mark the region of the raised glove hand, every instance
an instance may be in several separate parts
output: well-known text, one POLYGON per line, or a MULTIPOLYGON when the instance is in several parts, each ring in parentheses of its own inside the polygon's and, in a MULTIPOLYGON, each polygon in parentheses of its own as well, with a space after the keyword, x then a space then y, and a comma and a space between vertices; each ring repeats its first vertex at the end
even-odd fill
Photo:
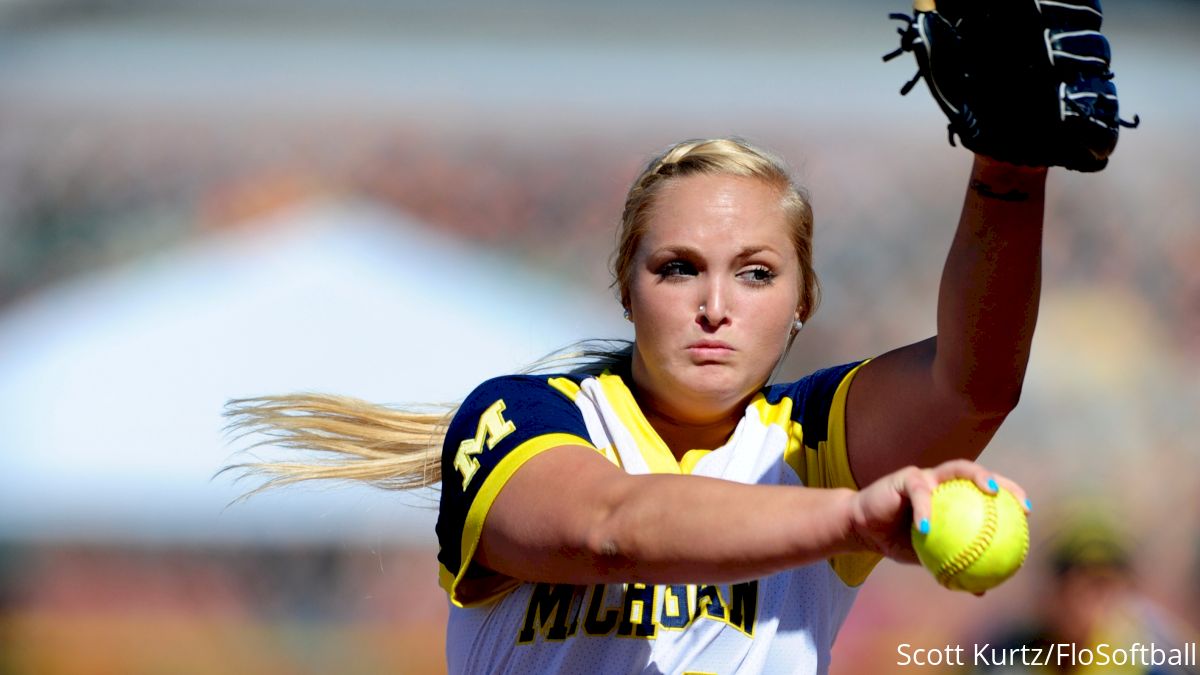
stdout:
POLYGON ((1024 166, 1059 166, 1086 172, 1103 170, 1116 145, 1120 127, 1136 127, 1140 120, 1135 114, 1133 123, 1120 120, 1108 41, 1100 31, 1102 16, 1099 0, 937 0, 916 0, 913 17, 897 13, 889 16, 907 23, 899 30, 902 46, 884 57, 885 62, 909 50, 914 53, 920 71, 900 91, 906 95, 922 76, 949 121, 950 144, 957 137, 968 150, 1003 161, 1024 166))

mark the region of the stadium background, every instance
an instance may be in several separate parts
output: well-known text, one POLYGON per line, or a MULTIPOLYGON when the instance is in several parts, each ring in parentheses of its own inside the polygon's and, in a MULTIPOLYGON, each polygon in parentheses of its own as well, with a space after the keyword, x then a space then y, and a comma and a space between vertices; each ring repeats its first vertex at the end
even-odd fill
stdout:
MULTIPOLYGON (((813 193, 824 303, 792 351, 790 375, 878 352, 932 333, 938 273, 957 214, 969 156, 945 143, 944 121, 921 85, 906 99, 896 93, 915 68, 909 61, 879 62, 897 40, 886 14, 906 7, 886 2, 553 2, 277 1, 0 1, 0 673, 439 672, 446 601, 436 585, 431 494, 396 495, 360 488, 293 488, 225 508, 246 486, 212 474, 235 457, 221 430, 221 406, 227 398, 299 390, 333 391, 384 402, 454 400, 487 376, 514 370, 553 349, 584 337, 629 337, 608 285, 606 264, 625 187, 652 151, 682 137, 737 134, 784 154, 813 193)), ((1107 516, 1125 533, 1144 600, 1185 625, 1200 621, 1200 420, 1200 180, 1198 95, 1200 4, 1165 0, 1109 0, 1105 7, 1124 114, 1140 113, 1145 126, 1124 134, 1109 170, 1095 175, 1054 172, 1049 187, 1043 310, 1024 398, 983 459, 1027 485, 1035 505, 1033 561, 1011 584, 983 599, 940 592, 921 570, 884 563, 865 587, 836 647, 834 673, 892 672, 898 644, 968 643, 1032 612, 1046 581, 1042 559, 1068 514, 1107 516)))

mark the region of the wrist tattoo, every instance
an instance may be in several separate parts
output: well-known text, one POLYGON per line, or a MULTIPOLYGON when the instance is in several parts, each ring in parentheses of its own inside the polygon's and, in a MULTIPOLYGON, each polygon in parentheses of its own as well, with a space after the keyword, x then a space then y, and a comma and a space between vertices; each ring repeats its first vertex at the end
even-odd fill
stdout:
POLYGON ((1011 202, 1022 202, 1029 200, 1029 193, 1014 188, 1003 193, 997 192, 989 185, 979 180, 972 180, 969 188, 981 196, 981 197, 1011 202))

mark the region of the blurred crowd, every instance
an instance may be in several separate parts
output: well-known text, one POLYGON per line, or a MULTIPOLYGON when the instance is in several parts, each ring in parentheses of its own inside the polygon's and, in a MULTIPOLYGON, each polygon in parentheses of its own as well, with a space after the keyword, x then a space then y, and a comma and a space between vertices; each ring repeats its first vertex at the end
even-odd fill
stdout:
MULTIPOLYGON (((646 159, 671 138, 650 133, 513 135, 477 128, 465 131, 349 119, 276 122, 91 116, 85 121, 71 114, 23 116, 18 105, 0 129, 0 306, 50 282, 202 236, 207 229, 244 224, 275 207, 331 195, 366 197, 411 214, 435 227, 561 273, 584 273, 583 284, 607 284, 607 260, 627 183, 646 159)), ((800 179, 811 187, 818 220, 818 268, 826 285, 844 288, 857 299, 874 296, 892 312, 853 311, 856 317, 893 316, 921 310, 927 298, 915 292, 936 277, 947 220, 952 224, 962 183, 960 163, 920 161, 919 148, 836 131, 813 139, 784 130, 759 140, 801 167, 800 179)), ((1200 174, 1195 156, 1164 154, 1148 179, 1146 168, 1122 167, 1120 149, 1109 172, 1131 180, 1119 190, 1091 188, 1074 173, 1053 180, 1049 201, 1045 276, 1047 287, 1093 286, 1126 288, 1169 335, 1172 348, 1200 359, 1200 228, 1200 202, 1191 179, 1200 174)))
POLYGON ((0 674, 181 673, 344 673, 366 675, 377 673, 436 673, 443 669, 444 595, 431 579, 434 575, 429 551, 347 549, 323 546, 256 548, 78 543, 0 548, 0 674))

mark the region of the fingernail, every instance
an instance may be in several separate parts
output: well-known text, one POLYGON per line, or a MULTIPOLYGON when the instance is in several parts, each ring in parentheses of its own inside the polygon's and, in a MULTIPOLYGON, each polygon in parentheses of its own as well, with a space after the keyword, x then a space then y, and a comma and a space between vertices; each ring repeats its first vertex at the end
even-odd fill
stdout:
POLYGON ((921 534, 928 534, 930 531, 930 523, 928 519, 921 519, 918 525, 918 529, 921 534))
POLYGON ((1031 501, 1027 498, 1024 502, 1025 507, 1027 511, 1032 511, 1032 505, 1031 501))
POLYGON ((999 488, 997 483, 994 478, 989 478, 987 486, 991 492, 997 492, 999 488))

